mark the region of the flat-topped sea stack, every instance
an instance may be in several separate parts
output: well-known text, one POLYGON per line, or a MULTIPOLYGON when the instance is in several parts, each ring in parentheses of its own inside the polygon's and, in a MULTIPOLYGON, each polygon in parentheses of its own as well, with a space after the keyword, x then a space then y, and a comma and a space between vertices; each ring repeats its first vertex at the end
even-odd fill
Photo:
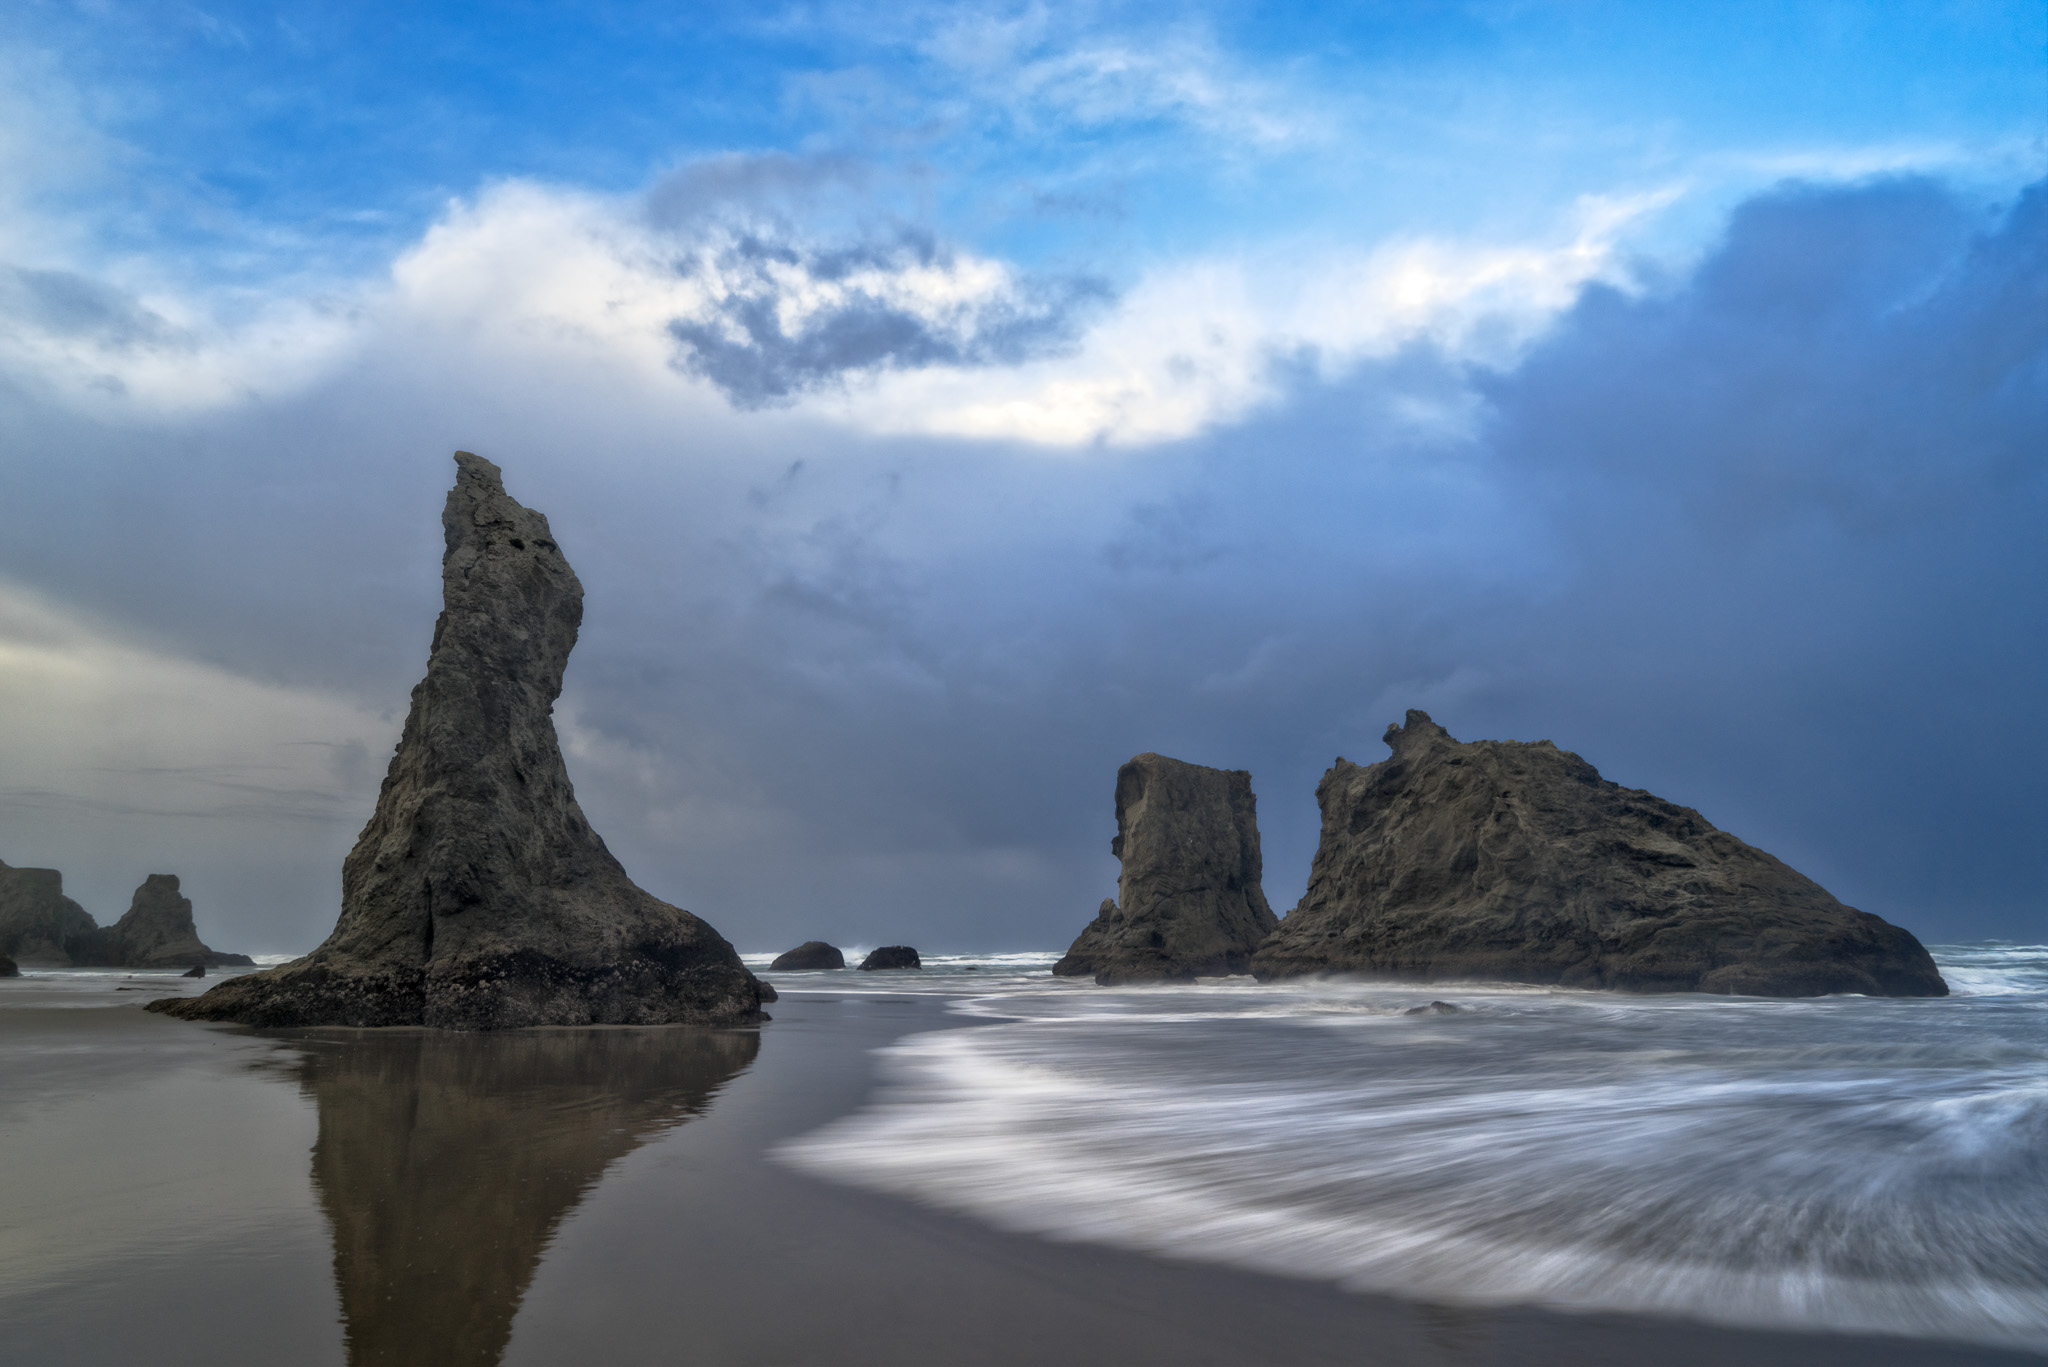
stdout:
POLYGON ((74 956, 80 962, 111 966, 156 969, 195 966, 252 966, 253 960, 245 955, 216 951, 204 944, 197 935, 191 901, 181 894, 179 877, 167 874, 150 874, 134 893, 130 908, 115 925, 98 931, 74 956))
POLYGON ((798 971, 843 969, 845 965, 843 951, 823 941, 810 941, 777 957, 770 964, 771 971, 798 971))
POLYGON ((1711 825, 1695 811, 1603 779, 1589 763, 1549 742, 1457 741, 1423 712, 1413 711, 1384 737, 1393 755, 1368 767, 1338 759, 1317 788, 1323 830, 1305 897, 1252 959, 1260 979, 1349 972, 1413 980, 1480 979, 1642 992, 1697 992, 1789 997, 1847 993, 1892 996, 1944 996, 1948 990, 1928 953, 1909 932, 1848 906, 1784 863, 1711 825))
POLYGON ((1262 864, 1254 798, 1248 772, 1218 770, 1147 752, 1120 767, 1115 790, 1117 832, 1110 849, 1122 862, 1117 899, 1107 900, 1052 971, 1063 976, 1092 976, 1098 984, 1193 981, 1197 977, 1246 973, 1253 953, 1278 924, 1261 889, 1262 864))
POLYGON ((89 948, 99 929, 93 917, 62 891, 62 874, 56 869, 11 867, 0 862, 0 953, 32 966, 72 966, 77 952, 89 948))
POLYGON ((589 825, 573 795, 551 718, 582 617, 582 589, 540 515, 507 496, 497 466, 468 452, 456 454, 457 479, 444 508, 443 604, 430 656, 371 819, 344 864, 342 910, 335 930, 317 950, 290 965, 225 981, 200 997, 152 1002, 149 1009, 184 1018, 277 1027, 422 1025, 461 1029, 590 1024, 724 1023, 760 1019, 761 986, 726 941, 704 921, 637 888, 589 825))

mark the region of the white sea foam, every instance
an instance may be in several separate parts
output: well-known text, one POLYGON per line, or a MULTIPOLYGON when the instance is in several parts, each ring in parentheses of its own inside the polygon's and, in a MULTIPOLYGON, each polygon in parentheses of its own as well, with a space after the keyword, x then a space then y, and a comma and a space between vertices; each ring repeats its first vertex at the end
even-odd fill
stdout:
POLYGON ((813 1173, 935 1203, 1017 1230, 1255 1268, 1436 1301, 1675 1313, 1730 1323, 1863 1330, 2034 1345, 2048 1338, 2048 949, 1973 945, 1937 952, 1958 994, 1949 1000, 1652 998, 1479 986, 1418 990, 1343 982, 1122 991, 1024 977, 960 1000, 959 1008, 993 1023, 911 1037, 885 1051, 885 1086, 869 1108, 782 1148, 780 1158, 813 1173), (1454 1016, 1404 1014, 1434 996, 1466 1008, 1454 1016))

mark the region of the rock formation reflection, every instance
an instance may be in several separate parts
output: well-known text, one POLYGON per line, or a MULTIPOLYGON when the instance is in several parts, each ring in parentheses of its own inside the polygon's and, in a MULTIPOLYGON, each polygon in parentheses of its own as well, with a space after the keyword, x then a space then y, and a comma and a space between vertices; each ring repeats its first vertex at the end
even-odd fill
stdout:
POLYGON ((673 1028, 540 1030, 485 1035, 415 1031, 302 1038, 301 1086, 318 1102, 319 1122, 312 1176, 333 1231, 336 1274, 351 1364, 496 1364, 506 1346, 513 1318, 553 1231, 615 1160, 706 1108, 715 1093, 752 1062, 760 1043, 756 1032, 673 1028))

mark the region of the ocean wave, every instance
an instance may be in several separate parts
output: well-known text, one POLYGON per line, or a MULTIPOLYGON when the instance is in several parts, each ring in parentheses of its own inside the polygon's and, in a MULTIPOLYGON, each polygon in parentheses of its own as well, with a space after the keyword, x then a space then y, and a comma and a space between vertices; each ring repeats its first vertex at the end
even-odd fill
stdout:
POLYGON ((884 1051, 883 1087, 870 1107, 779 1150, 781 1159, 812 1173, 938 1204, 1010 1229, 1253 1268, 1434 1301, 1679 1314, 1728 1323, 1878 1332, 2037 1345, 2048 1335, 2048 992, 2025 987, 2048 961, 2039 946, 1943 948, 1941 963, 1998 985, 1941 1002, 1843 998, 1790 1001, 1336 983, 1214 989, 995 991, 962 1004, 992 1023, 912 1037, 884 1051), (1405 1014, 1434 995, 1464 1008, 1452 1015, 1405 1014))

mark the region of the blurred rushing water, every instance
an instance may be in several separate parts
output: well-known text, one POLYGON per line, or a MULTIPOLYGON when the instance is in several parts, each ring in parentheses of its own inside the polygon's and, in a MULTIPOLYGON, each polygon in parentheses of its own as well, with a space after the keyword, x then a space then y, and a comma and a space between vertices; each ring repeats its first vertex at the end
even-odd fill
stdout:
POLYGON ((1051 955, 931 961, 925 973, 774 974, 780 989, 964 993, 954 1007, 985 1023, 903 1039, 886 1051, 885 1088, 868 1108, 778 1150, 801 1170, 973 1214, 1002 1227, 1327 1280, 1434 1301, 1670 1313, 1738 1324, 1880 1331, 2031 1346, 2048 1345, 2048 947, 1984 944, 1933 950, 1955 994, 1949 1000, 1653 998, 1513 987, 1220 980, 1189 988, 1104 989, 1047 976, 1051 955), (1407 1014, 1435 998, 1457 1005, 1456 1014, 1407 1014))

